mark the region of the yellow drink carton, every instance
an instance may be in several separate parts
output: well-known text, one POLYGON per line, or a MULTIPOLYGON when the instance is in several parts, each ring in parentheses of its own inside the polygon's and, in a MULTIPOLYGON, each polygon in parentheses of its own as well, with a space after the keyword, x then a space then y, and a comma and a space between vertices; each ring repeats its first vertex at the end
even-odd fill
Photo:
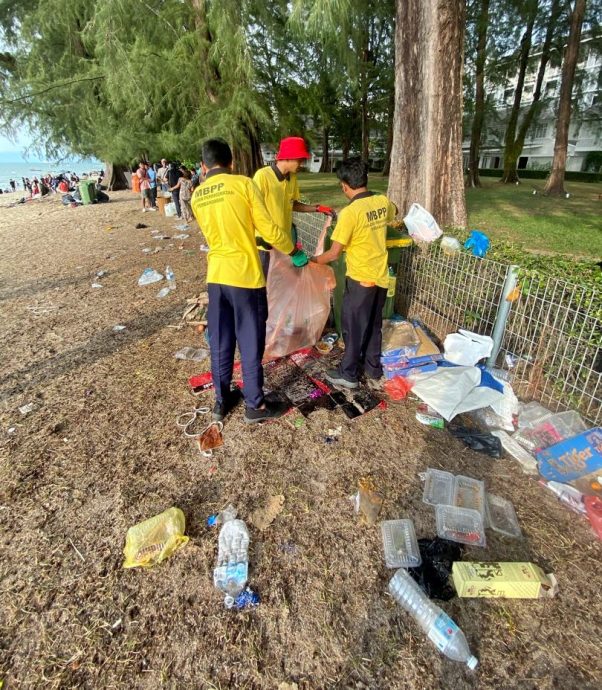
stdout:
POLYGON ((454 585, 459 597, 488 598, 521 598, 534 599, 555 596, 557 589, 557 581, 553 574, 545 574, 542 569, 532 563, 524 562, 454 562, 452 568, 452 577, 454 585))

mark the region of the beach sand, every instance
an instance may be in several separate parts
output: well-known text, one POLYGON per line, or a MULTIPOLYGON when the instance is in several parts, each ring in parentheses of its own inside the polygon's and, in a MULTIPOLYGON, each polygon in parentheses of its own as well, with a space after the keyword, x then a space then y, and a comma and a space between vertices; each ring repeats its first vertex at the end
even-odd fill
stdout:
POLYGON ((212 405, 211 393, 196 401, 187 391, 187 377, 210 366, 175 360, 174 353, 183 346, 202 347, 201 338, 189 327, 176 330, 187 299, 203 289, 207 255, 198 252, 203 239, 195 223, 188 240, 173 240, 177 220, 139 211, 139 201, 131 192, 118 192, 106 204, 65 209, 56 196, 7 209, 0 198, 0 534, 0 676, 6 688, 412 688, 599 688, 601 665, 599 650, 600 548, 587 522, 565 509, 511 460, 495 460, 468 450, 447 432, 421 426, 414 418, 415 402, 392 405, 350 422, 339 412, 317 411, 298 429, 287 419, 259 428, 246 428, 239 409, 224 425, 224 446, 208 461, 175 424, 176 416, 202 401, 212 405), (349 501, 359 478, 371 474, 386 496, 381 518, 413 517, 418 537, 435 536, 434 510, 421 502, 422 485, 418 475, 430 466, 485 479, 489 490, 514 502, 525 539, 511 540, 489 531, 487 549, 467 548, 464 560, 532 561, 558 577, 560 592, 553 601, 455 599, 442 605, 463 630, 480 663, 475 673, 442 657, 413 622, 385 592, 391 573, 384 565, 379 527, 360 526, 349 501), (265 531, 251 530, 250 583, 263 597, 258 609, 228 612, 212 583, 218 530, 206 527, 206 518, 232 502, 243 519, 279 493, 285 496, 284 510, 265 531), (184 510, 190 542, 167 561, 149 570, 122 570, 124 540, 127 528, 172 506, 184 510), (136 281, 147 266, 163 272, 167 263, 174 269, 178 289, 163 300, 155 298, 163 283, 139 288, 136 281), (339 441, 325 444, 328 428, 342 425, 339 441), (152 228, 171 236, 170 240, 152 241, 152 228), (33 410, 22 416, 18 407, 33 403, 33 410), (161 250, 146 256, 144 247, 161 250))

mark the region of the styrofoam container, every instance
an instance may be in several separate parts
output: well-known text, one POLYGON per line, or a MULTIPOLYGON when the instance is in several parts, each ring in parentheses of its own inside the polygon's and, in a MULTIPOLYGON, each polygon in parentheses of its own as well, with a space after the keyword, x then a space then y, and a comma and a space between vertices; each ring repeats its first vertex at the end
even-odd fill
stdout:
POLYGON ((423 496, 423 502, 432 505, 444 504, 449 505, 453 503, 454 483, 454 475, 445 471, 430 468, 427 470, 423 496))
POLYGON ((409 519, 382 521, 381 528, 385 557, 385 562, 388 568, 413 567, 418 567, 422 561, 414 528, 413 521, 409 519))
POLYGON ((479 511, 468 508, 462 508, 451 505, 436 505, 436 513, 437 533, 439 537, 468 545, 486 547, 486 538, 482 516, 479 511))
POLYGON ((510 537, 517 538, 522 538, 522 533, 514 507, 512 503, 506 499, 493 494, 486 493, 487 525, 495 531, 510 537))

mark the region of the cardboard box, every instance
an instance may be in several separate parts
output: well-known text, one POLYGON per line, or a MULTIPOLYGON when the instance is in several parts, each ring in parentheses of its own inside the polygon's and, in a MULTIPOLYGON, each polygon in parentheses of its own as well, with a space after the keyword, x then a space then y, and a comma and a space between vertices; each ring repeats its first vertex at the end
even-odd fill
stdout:
POLYGON ((459 597, 486 598, 518 598, 532 599, 553 597, 557 590, 557 582, 553 574, 546 574, 537 566, 531 563, 521 562, 454 562, 452 568, 452 577, 455 588, 459 597))

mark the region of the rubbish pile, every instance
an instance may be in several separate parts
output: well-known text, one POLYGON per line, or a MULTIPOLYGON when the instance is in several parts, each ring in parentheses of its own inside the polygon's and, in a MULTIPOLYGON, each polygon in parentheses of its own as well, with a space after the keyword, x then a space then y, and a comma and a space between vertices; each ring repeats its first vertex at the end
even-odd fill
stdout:
POLYGON ((383 342, 381 359, 385 378, 389 380, 399 376, 406 378, 413 375, 437 370, 437 362, 443 359, 440 351, 418 322, 411 322, 398 318, 383 321, 383 342))

